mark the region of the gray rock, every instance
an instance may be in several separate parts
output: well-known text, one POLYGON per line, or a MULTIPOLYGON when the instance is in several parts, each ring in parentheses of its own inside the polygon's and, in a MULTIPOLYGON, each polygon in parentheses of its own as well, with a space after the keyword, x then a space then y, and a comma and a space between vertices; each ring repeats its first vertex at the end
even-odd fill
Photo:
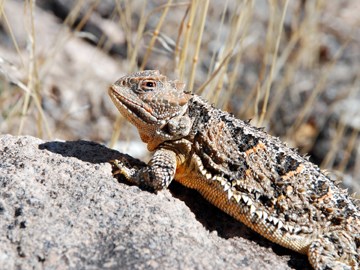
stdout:
POLYGON ((206 202, 195 192, 172 183, 171 191, 166 190, 155 194, 147 192, 113 177, 111 166, 107 161, 114 158, 127 159, 135 164, 139 162, 96 143, 83 141, 64 142, 60 141, 45 142, 29 136, 21 137, 2 135, 0 139, 0 269, 199 269, 299 269, 310 268, 305 256, 299 255, 273 244, 254 233, 206 202))

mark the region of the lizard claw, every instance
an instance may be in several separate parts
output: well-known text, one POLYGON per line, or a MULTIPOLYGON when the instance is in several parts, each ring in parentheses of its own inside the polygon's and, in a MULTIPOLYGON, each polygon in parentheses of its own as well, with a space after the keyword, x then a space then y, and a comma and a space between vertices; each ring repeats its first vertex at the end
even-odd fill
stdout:
POLYGON ((135 174, 136 172, 137 171, 133 168, 130 168, 123 162, 119 160, 115 159, 116 160, 111 160, 110 163, 111 163, 113 168, 113 172, 112 172, 114 176, 119 175, 120 175, 124 176, 127 180, 131 180, 135 174))
POLYGON ((140 173, 141 174, 138 173, 142 171, 143 166, 136 166, 132 167, 130 164, 126 164, 126 162, 115 159, 115 160, 108 161, 112 164, 113 171, 112 172, 114 177, 124 177, 126 181, 136 185, 145 190, 151 191, 155 191, 155 189, 145 183, 144 182, 144 176, 140 173))

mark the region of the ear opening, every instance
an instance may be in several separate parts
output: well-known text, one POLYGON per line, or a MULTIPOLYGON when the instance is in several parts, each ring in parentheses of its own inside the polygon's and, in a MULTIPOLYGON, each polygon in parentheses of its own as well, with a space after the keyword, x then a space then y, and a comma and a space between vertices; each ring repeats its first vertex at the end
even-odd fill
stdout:
POLYGON ((157 77, 155 78, 158 80, 164 83, 167 81, 167 77, 159 73, 157 77))
POLYGON ((185 92, 184 91, 186 84, 180 81, 176 81, 178 80, 172 82, 172 86, 179 91, 185 92))

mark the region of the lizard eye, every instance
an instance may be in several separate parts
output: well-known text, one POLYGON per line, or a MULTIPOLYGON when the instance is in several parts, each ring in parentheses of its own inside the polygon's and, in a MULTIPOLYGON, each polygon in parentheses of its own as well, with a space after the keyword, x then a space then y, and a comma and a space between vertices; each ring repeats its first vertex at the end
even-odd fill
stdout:
POLYGON ((149 91, 155 89, 157 84, 156 83, 155 81, 149 80, 145 80, 147 81, 143 81, 141 84, 141 88, 146 91, 149 91))

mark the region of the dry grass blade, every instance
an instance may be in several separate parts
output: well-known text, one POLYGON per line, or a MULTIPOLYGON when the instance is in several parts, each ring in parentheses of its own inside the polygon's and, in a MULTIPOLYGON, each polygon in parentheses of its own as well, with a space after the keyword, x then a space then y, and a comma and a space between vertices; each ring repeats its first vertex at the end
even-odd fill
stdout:
POLYGON ((148 21, 148 16, 145 16, 146 9, 147 5, 147 0, 143 2, 140 19, 136 34, 136 37, 134 45, 134 49, 131 51, 129 51, 128 55, 130 58, 130 65, 129 72, 131 72, 135 70, 137 66, 137 57, 139 50, 140 42, 143 36, 143 33, 146 25, 147 19, 148 21))
POLYGON ((193 57, 192 66, 190 74, 189 84, 188 87, 189 91, 193 92, 193 87, 195 79, 195 75, 196 67, 198 63, 199 53, 201 45, 203 32, 204 32, 205 23, 208 9, 209 5, 209 0, 205 0, 202 7, 201 20, 198 31, 198 34, 195 48, 195 52, 193 57))
MULTIPOLYGON (((224 21, 227 13, 226 13, 228 6, 228 0, 226 0, 221 14, 222 14, 219 23, 219 31, 217 32, 216 39, 216 44, 219 44, 220 42, 220 35, 224 26, 224 21)), ((210 77, 210 76, 213 71, 215 67, 215 63, 217 52, 215 49, 212 54, 208 71, 208 77, 210 77)))
POLYGON ((201 95, 201 94, 204 90, 209 84, 217 75, 219 72, 223 67, 228 60, 232 55, 232 51, 228 53, 217 67, 216 69, 202 85, 197 89, 196 93, 199 95, 201 95))
POLYGON ((278 60, 276 69, 274 72, 274 77, 278 77, 277 76, 281 68, 285 66, 285 62, 287 64, 286 68, 286 72, 283 77, 281 82, 280 82, 278 87, 276 93, 271 101, 271 104, 269 104, 269 108, 267 111, 266 119, 271 119, 276 110, 281 103, 282 98, 288 85, 290 85, 293 80, 296 73, 297 68, 299 68, 299 63, 295 59, 290 62, 291 63, 287 62, 291 53, 295 47, 300 37, 299 32, 295 32, 295 34, 291 38, 285 49, 283 50, 281 55, 278 60))
POLYGON ((282 37, 282 32, 284 25, 285 16, 287 11, 288 3, 289 5, 289 0, 286 0, 283 8, 281 20, 279 26, 278 35, 276 41, 275 49, 273 55, 270 71, 269 77, 267 81, 265 92, 265 95, 261 112, 260 117, 258 122, 258 126, 261 126, 265 117, 266 112, 270 93, 270 89, 272 84, 277 58, 280 43, 281 35, 282 37))
POLYGON ((149 43, 149 44, 144 56, 143 61, 140 68, 142 70, 144 69, 146 65, 151 52, 156 40, 164 21, 172 2, 172 0, 168 0, 167 4, 166 5, 155 29, 153 33, 153 36, 149 43))
POLYGON ((346 126, 341 119, 336 130, 336 133, 331 143, 331 146, 329 151, 321 164, 321 168, 323 168, 327 169, 332 167, 335 159, 336 154, 338 151, 340 144, 340 142, 344 135, 346 128, 346 126))
POLYGON ((13 31, 6 14, 4 10, 4 4, 3 6, 4 1, 1 2, 0 11, 0 18, 3 18, 5 22, 5 24, 10 34, 11 39, 13 43, 17 53, 20 58, 22 65, 22 67, 25 67, 25 63, 19 48, 19 46, 14 35, 13 31))
POLYGON ((95 9, 99 4, 100 0, 97 0, 91 4, 90 7, 81 19, 79 23, 77 25, 75 29, 77 31, 79 31, 84 28, 85 24, 87 23, 90 18, 91 14, 93 13, 95 9))
POLYGON ((125 1, 127 0, 121 1, 125 4, 123 5, 127 8, 122 8, 121 5, 120 0, 116 0, 115 2, 116 6, 116 9, 119 15, 119 22, 125 34, 126 39, 128 56, 132 55, 134 52, 133 53, 133 48, 131 26, 131 16, 132 12, 131 5, 131 1, 125 1))
MULTIPOLYGON (((230 30, 228 33, 227 38, 223 46, 219 50, 219 58, 220 60, 223 54, 227 55, 229 52, 233 53, 236 49, 236 56, 235 60, 232 65, 238 66, 240 63, 236 61, 240 61, 242 52, 243 38, 246 32, 248 21, 252 13, 247 11, 252 5, 253 1, 246 1, 239 5, 238 5, 236 10, 232 14, 230 22, 230 30)), ((213 85, 210 87, 214 90, 212 92, 208 91, 206 98, 212 102, 218 103, 217 105, 224 108, 229 99, 231 94, 232 89, 227 89, 224 95, 221 95, 222 91, 224 87, 229 81, 229 77, 228 72, 231 59, 225 56, 225 61, 221 62, 223 66, 222 69, 219 69, 219 74, 217 77, 217 81, 213 80, 213 85)), ((235 66, 234 70, 237 68, 235 66)), ((233 76, 233 81, 235 78, 233 76)))
POLYGON ((174 54, 174 59, 175 67, 177 70, 177 74, 179 73, 178 66, 179 68, 180 55, 181 51, 180 40, 183 32, 185 21, 189 13, 189 10, 191 6, 190 3, 189 3, 187 8, 181 21, 176 40, 176 44, 174 54))
POLYGON ((310 113, 313 105, 321 93, 321 92, 325 90, 325 85, 327 77, 330 72, 332 68, 335 64, 337 60, 341 55, 347 43, 346 43, 338 50, 330 64, 327 65, 322 72, 314 89, 302 108, 302 109, 299 113, 294 123, 288 131, 286 136, 287 138, 291 138, 293 133, 298 129, 300 125, 306 121, 306 119, 310 113))
POLYGON ((114 122, 113 126, 113 130, 111 138, 109 143, 109 147, 112 149, 118 140, 120 136, 121 130, 123 119, 123 117, 119 115, 118 114, 114 122))
POLYGON ((63 22, 63 26, 57 34, 53 42, 53 46, 51 46, 47 52, 45 52, 44 60, 39 71, 39 77, 41 81, 47 76, 51 68, 54 64, 56 57, 54 57, 58 54, 73 35, 73 33, 69 31, 69 28, 65 26, 72 27, 74 24, 78 15, 79 15, 83 1, 84 0, 77 0, 75 4, 72 8, 70 12, 63 22))
POLYGON ((50 130, 49 125, 44 112, 39 101, 39 99, 32 90, 18 79, 16 75, 15 76, 11 70, 16 69, 13 65, 0 57, 0 73, 1 73, 6 77, 8 81, 15 85, 20 89, 24 91, 26 95, 28 95, 34 102, 36 108, 39 113, 44 124, 47 135, 48 135, 50 139, 52 135, 50 130), (9 66, 11 68, 5 68, 5 66, 9 66))
POLYGON ((181 81, 185 81, 184 80, 185 65, 188 53, 188 49, 192 32, 191 30, 193 25, 197 8, 197 1, 195 0, 191 2, 190 7, 190 11, 188 21, 187 20, 184 36, 184 40, 180 55, 179 61, 175 71, 181 81))
MULTIPOLYGON (((242 60, 244 49, 246 45, 244 41, 248 35, 248 31, 253 14, 254 6, 254 1, 246 1, 243 8, 241 9, 242 11, 239 15, 237 20, 234 21, 237 23, 232 24, 233 28, 232 32, 236 33, 237 37, 233 41, 232 45, 235 50, 236 47, 237 52, 234 60, 232 66, 232 71, 230 71, 228 77, 229 77, 228 81, 227 90, 222 100, 222 106, 220 107, 225 108, 229 103, 236 89, 236 85, 239 73, 239 69, 242 64, 242 60)), ((227 66, 230 64, 230 58, 227 62, 227 66)), ((231 70, 229 68, 226 70, 231 70)))
POLYGON ((343 157, 340 163, 337 167, 336 169, 341 172, 345 172, 346 166, 348 165, 351 155, 352 151, 356 148, 356 144, 358 137, 359 133, 359 129, 353 129, 351 133, 350 138, 347 145, 346 149, 345 149, 343 157))
POLYGON ((30 98, 34 100, 36 107, 38 111, 37 122, 37 129, 39 137, 43 137, 43 133, 42 126, 45 122, 45 127, 48 137, 51 138, 52 136, 45 117, 45 114, 41 106, 40 80, 39 79, 38 69, 36 55, 36 35, 34 23, 34 15, 35 1, 31 0, 25 4, 29 5, 28 6, 30 25, 29 35, 30 47, 30 56, 29 67, 28 82, 27 89, 30 90, 26 92, 25 96, 22 110, 22 114, 18 131, 18 134, 22 134, 24 125, 26 118, 27 112, 29 108, 30 98))

